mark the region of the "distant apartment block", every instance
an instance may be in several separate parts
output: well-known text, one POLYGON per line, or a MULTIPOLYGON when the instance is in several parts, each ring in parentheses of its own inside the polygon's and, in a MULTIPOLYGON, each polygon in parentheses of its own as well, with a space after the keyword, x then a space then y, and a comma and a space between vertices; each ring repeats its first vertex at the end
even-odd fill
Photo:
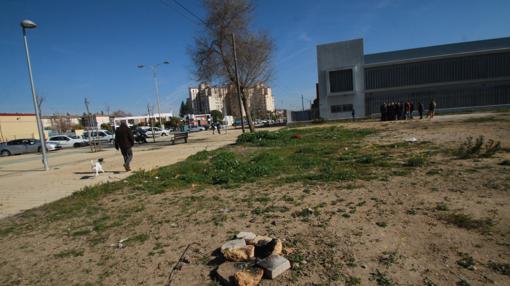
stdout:
MULTIPOLYGON (((189 87, 189 96, 188 100, 191 104, 194 114, 207 114, 214 110, 218 110, 227 115, 240 116, 241 112, 239 106, 239 101, 234 86, 211 86, 206 83, 202 83, 197 87, 189 87)), ((252 114, 259 118, 265 118, 270 113, 275 112, 275 106, 271 88, 259 83, 258 85, 253 88, 248 89, 246 93, 249 108, 252 114)), ((243 116, 245 113, 244 108, 242 108, 243 116)))

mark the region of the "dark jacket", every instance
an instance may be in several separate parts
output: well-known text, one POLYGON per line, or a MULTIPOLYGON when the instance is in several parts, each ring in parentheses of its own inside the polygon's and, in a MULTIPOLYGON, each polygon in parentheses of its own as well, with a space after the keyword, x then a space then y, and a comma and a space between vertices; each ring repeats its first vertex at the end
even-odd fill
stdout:
POLYGON ((127 125, 121 125, 120 127, 116 129, 115 134, 115 148, 118 149, 125 149, 123 150, 130 148, 134 145, 134 137, 132 132, 127 125))

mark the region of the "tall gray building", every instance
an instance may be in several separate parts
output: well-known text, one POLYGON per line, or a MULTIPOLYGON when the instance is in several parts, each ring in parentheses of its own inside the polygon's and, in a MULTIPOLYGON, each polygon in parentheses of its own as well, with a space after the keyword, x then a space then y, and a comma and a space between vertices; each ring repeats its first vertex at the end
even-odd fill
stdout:
POLYGON ((350 118, 353 108, 357 116, 363 117, 380 112, 380 106, 385 102, 412 101, 416 106, 419 101, 426 107, 433 98, 437 103, 438 109, 459 109, 478 108, 484 106, 510 105, 510 37, 504 38, 467 42, 364 55, 363 39, 358 39, 321 45, 317 46, 318 87, 320 116, 326 119, 350 118))

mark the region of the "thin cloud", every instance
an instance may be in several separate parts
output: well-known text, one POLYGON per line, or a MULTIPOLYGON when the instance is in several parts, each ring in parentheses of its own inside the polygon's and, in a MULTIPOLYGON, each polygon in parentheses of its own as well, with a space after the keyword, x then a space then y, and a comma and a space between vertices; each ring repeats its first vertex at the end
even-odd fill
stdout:
POLYGON ((287 62, 300 55, 312 48, 314 46, 309 46, 298 50, 296 52, 292 53, 289 55, 280 59, 277 63, 277 65, 279 65, 283 63, 287 62))
POLYGON ((298 39, 305 42, 312 42, 312 40, 306 32, 302 32, 299 36, 298 39))

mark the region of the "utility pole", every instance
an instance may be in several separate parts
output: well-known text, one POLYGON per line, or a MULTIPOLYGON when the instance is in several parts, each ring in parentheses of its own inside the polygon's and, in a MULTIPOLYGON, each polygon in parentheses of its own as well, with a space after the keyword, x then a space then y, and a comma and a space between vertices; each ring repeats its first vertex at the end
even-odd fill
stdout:
POLYGON ((235 70, 236 78, 236 87, 238 96, 240 112, 241 124, 242 128, 242 132, 245 133, 245 129, 243 116, 242 112, 243 108, 241 96, 240 86, 239 79, 239 75, 237 65, 237 61, 236 46, 235 37, 234 33, 232 33, 232 37, 233 51, 235 70))
MULTIPOLYGON (((150 65, 149 65, 151 68, 154 81, 156 94, 157 100, 158 115, 159 119, 160 127, 163 127, 164 123, 162 121, 160 106, 159 86, 159 82, 157 76, 157 67, 160 65, 164 64, 168 64, 171 62, 167 61, 165 61, 161 63, 150 65)), ((146 66, 142 64, 137 66, 139 67, 137 68, 143 68, 146 66)))
POLYGON ((302 103, 302 111, 304 111, 304 100, 303 95, 301 95, 302 103))
POLYGON ((153 76, 155 83, 155 87, 157 98, 157 105, 158 113, 160 128, 164 128, 163 125, 160 108, 160 104, 159 87, 159 82, 157 76, 157 66, 155 65, 150 66, 152 67, 153 76))
POLYGON ((151 119, 151 108, 149 103, 148 102, 147 106, 149 122, 151 127, 153 142, 154 144, 155 142, 155 137, 153 123, 151 119))
POLYGON ((84 102, 86 109, 88 121, 88 129, 87 131, 88 135, 88 139, 89 145, 91 149, 91 152, 95 152, 96 151, 95 140, 94 141, 91 135, 92 121, 92 116, 90 112, 89 105, 90 103, 88 99, 86 97, 84 101, 84 102))

